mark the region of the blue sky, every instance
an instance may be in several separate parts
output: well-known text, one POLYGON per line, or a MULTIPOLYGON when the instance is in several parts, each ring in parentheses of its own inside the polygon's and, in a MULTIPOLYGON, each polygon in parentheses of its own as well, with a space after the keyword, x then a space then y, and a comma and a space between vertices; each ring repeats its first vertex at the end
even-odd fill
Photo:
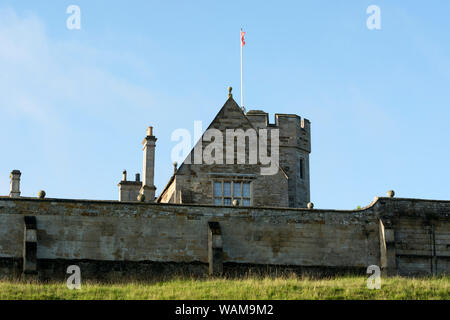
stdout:
POLYGON ((450 18, 450 2, 438 1, 266 1, 173 1, 169 2, 139 1, 17 1, 1 0, 0 6, 0 133, 2 140, 0 163, 0 194, 9 194, 9 172, 14 169, 22 170, 22 196, 34 196, 43 188, 51 198, 119 199, 117 186, 124 168, 132 176, 143 169, 141 144, 147 126, 152 125, 158 138, 155 169, 157 192, 161 191, 172 172, 171 150, 176 143, 170 140, 171 133, 178 128, 193 130, 194 120, 202 120, 206 127, 227 99, 227 86, 233 86, 235 98, 239 102, 240 70, 239 29, 243 26, 246 32, 245 61, 246 109, 264 109, 273 121, 273 113, 296 113, 312 122, 311 199, 317 208, 351 209, 369 204, 375 196, 384 196, 389 189, 394 189, 398 197, 449 199, 450 183, 450 110, 450 18), (66 8, 73 3, 81 8, 81 30, 68 30, 66 8), (366 8, 373 3, 381 8, 381 30, 368 30, 366 8))

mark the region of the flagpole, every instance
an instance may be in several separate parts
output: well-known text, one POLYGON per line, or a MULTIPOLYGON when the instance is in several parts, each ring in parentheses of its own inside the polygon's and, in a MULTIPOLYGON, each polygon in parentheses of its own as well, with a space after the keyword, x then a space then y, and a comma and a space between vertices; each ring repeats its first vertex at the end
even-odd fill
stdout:
POLYGON ((243 84, 243 51, 242 34, 242 29, 241 27, 240 37, 241 61, 241 108, 244 108, 244 101, 243 84))

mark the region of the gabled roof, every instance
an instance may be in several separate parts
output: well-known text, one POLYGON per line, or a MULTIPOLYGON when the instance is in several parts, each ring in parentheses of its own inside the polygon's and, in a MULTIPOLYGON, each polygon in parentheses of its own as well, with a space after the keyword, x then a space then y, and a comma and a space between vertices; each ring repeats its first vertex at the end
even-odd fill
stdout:
MULTIPOLYGON (((233 121, 233 127, 240 128, 244 127, 252 128, 256 130, 250 121, 245 115, 243 111, 235 101, 231 94, 225 103, 216 115, 206 130, 215 128, 220 130, 220 127, 225 124, 222 122, 228 122, 231 118, 233 121)), ((184 161, 178 168, 174 175, 176 175, 185 163, 187 159, 192 158, 195 146, 203 141, 204 132, 203 133, 184 161)), ((230 128, 229 124, 228 124, 227 128, 230 128)))
MULTIPOLYGON (((251 128, 255 130, 258 137, 258 132, 256 129, 230 94, 228 99, 216 115, 208 127, 197 142, 183 162, 174 173, 165 187, 162 191, 157 199, 157 203, 161 197, 173 182, 174 178, 184 165, 187 159, 191 159, 192 161, 194 151, 196 146, 203 141, 203 137, 205 133, 208 129, 215 129, 236 128, 249 129, 251 128), (231 123, 233 125, 230 127, 231 123)), ((278 165, 278 166, 287 179, 288 177, 286 172, 278 165)))

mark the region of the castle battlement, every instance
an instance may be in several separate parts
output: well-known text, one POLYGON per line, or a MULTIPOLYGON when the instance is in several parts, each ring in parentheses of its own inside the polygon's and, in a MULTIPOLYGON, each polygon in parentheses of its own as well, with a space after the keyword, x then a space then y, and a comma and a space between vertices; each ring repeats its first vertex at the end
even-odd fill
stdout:
POLYGON ((246 113, 247 117, 256 129, 263 129, 261 128, 273 129, 278 128, 280 136, 280 147, 295 147, 310 153, 311 151, 311 122, 307 119, 294 114, 275 114, 274 118, 275 122, 273 123, 269 123, 269 114, 261 110, 251 110, 246 113))

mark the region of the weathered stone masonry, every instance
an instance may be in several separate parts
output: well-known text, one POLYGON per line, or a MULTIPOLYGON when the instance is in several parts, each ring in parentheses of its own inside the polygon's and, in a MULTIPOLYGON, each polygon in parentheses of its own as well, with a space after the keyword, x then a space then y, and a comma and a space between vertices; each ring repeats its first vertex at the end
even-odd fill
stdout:
MULTIPOLYGON (((310 200, 310 194, 309 155, 311 151, 311 126, 310 121, 293 114, 275 114, 275 122, 270 124, 268 114, 260 110, 251 110, 245 114, 234 100, 231 94, 225 103, 186 159, 174 173, 156 201, 162 203, 193 204, 215 204, 214 183, 243 183, 250 184, 250 190, 246 197, 250 203, 246 204, 241 201, 240 205, 305 208, 310 200), (228 151, 234 148, 234 139, 239 144, 245 154, 246 163, 237 163, 237 147, 234 153, 234 160, 232 164, 225 161, 211 163, 199 162, 195 163, 195 157, 201 159, 202 155, 211 153, 209 143, 212 138, 205 134, 210 130, 215 130, 221 133, 222 141, 218 142, 222 161, 228 151), (261 169, 269 167, 260 161, 250 164, 250 155, 256 156, 255 152, 250 153, 250 144, 258 146, 257 138, 267 142, 267 150, 259 148, 260 153, 272 153, 271 146, 274 131, 278 133, 279 151, 279 157, 274 160, 274 167, 278 167, 275 173, 265 175, 261 174, 261 169), (248 133, 248 137, 239 142, 234 138, 230 139, 231 143, 227 144, 227 130, 240 130, 248 133), (267 137, 258 137, 260 130, 266 130, 267 137)), ((230 194, 227 198, 235 196, 230 194)))
POLYGON ((322 272, 334 272, 340 270, 356 270, 363 273, 369 265, 380 265, 388 274, 441 274, 450 270, 450 201, 440 201, 392 198, 378 198, 366 209, 354 211, 316 210, 285 208, 265 208, 136 203, 127 202, 0 197, 0 275, 19 276, 34 266, 27 262, 26 239, 33 240, 26 233, 25 217, 34 217, 36 222, 36 245, 37 271, 40 277, 47 278, 65 277, 65 268, 72 264, 80 264, 82 274, 100 278, 113 275, 145 274, 150 277, 154 274, 183 269, 190 272, 219 274, 233 266, 245 271, 247 267, 258 267, 263 269, 268 266, 298 270, 316 269, 322 272))

